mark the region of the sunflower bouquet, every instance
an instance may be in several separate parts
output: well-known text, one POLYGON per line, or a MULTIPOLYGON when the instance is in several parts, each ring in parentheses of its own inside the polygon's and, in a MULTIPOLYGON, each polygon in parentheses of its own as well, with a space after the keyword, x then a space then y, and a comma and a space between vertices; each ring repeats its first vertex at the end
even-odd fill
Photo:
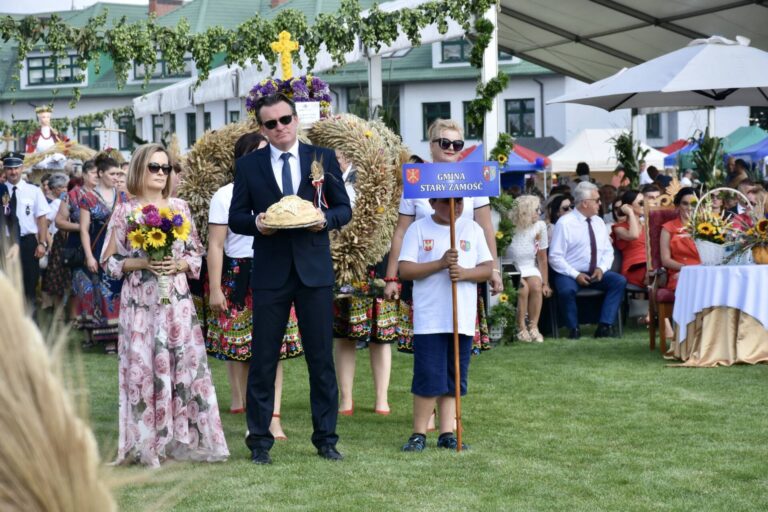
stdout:
MULTIPOLYGON (((187 241, 191 228, 191 223, 182 213, 167 207, 159 208, 152 204, 142 207, 138 207, 129 214, 127 220, 128 224, 127 237, 132 248, 145 251, 151 260, 160 261, 172 255, 172 248, 175 241, 187 241)), ((170 277, 162 274, 158 279, 159 292, 161 304, 170 304, 170 277)))
POLYGON ((747 218, 737 218, 736 225, 735 245, 736 249, 729 259, 745 253, 751 252, 754 263, 764 264, 768 263, 768 218, 766 218, 766 205, 764 200, 759 200, 747 218))

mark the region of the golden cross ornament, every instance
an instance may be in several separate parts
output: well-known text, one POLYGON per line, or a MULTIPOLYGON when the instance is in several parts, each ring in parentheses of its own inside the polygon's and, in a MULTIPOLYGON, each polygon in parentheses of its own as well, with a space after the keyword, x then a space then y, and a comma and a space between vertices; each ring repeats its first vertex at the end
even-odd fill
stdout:
POLYGON ((285 82, 292 78, 292 64, 291 53, 298 50, 299 46, 297 41, 290 41, 291 35, 288 31, 281 31, 277 42, 271 42, 271 49, 279 54, 281 68, 282 70, 282 78, 285 82))

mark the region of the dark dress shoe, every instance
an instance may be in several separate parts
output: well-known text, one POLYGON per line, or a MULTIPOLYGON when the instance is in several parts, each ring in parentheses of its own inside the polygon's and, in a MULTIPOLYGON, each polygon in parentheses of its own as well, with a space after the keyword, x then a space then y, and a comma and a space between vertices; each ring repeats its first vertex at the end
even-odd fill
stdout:
POLYGON ((258 449, 252 451, 251 459, 252 463, 260 465, 265 465, 272 464, 272 460, 267 450, 262 450, 258 449))
POLYGON ((328 460, 337 461, 342 461, 343 457, 336 449, 334 445, 322 445, 318 450, 318 455, 323 458, 328 460))
POLYGON ((569 334, 568 338, 573 340, 580 339, 581 334, 579 328, 574 328, 569 330, 569 334))
POLYGON ((606 338, 613 337, 612 326, 605 324, 599 324, 597 329, 594 335, 595 338, 606 338))

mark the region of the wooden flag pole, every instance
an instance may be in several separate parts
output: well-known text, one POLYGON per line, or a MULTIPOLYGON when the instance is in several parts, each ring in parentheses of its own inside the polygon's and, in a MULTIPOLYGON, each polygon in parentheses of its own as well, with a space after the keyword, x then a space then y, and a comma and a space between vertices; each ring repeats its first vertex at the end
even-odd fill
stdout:
MULTIPOLYGON (((456 410, 457 446, 457 452, 462 452, 462 430, 460 384, 460 368, 459 345, 457 295, 457 282, 451 281, 452 297, 453 327, 454 363, 455 394, 456 410)), ((449 203, 450 213, 450 236, 451 250, 456 249, 455 236, 455 201, 452 196, 449 203)))

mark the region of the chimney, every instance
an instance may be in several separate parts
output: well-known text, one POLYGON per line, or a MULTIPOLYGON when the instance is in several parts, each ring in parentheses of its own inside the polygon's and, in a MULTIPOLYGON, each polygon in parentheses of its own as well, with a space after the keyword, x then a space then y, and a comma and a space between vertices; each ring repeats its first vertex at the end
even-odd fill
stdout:
POLYGON ((288 1, 289 0, 271 0, 271 7, 274 8, 288 1))
POLYGON ((148 10, 150 14, 153 13, 159 17, 164 15, 170 12, 183 5, 183 0, 149 0, 149 8, 148 10))

